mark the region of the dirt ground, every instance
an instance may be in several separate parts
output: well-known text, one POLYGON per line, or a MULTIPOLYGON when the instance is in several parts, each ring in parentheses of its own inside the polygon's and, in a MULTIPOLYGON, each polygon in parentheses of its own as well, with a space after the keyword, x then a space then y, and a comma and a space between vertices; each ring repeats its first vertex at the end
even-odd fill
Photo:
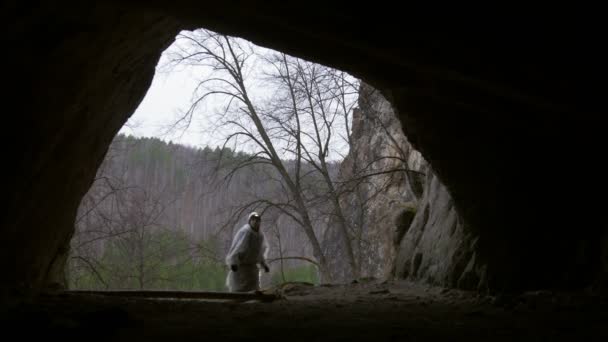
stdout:
POLYGON ((173 341, 209 340, 216 341, 236 340, 329 341, 370 340, 377 341, 514 341, 608 341, 608 298, 596 295, 542 291, 510 296, 483 296, 476 293, 445 289, 406 282, 367 282, 347 285, 323 286, 312 286, 305 284, 289 284, 280 289, 268 290, 279 294, 283 297, 270 303, 253 301, 239 302, 213 300, 124 298, 88 295, 62 295, 46 296, 13 309, 2 319, 5 337, 11 331, 17 333, 21 341, 25 337, 59 338, 63 340, 146 341, 154 340, 173 341))

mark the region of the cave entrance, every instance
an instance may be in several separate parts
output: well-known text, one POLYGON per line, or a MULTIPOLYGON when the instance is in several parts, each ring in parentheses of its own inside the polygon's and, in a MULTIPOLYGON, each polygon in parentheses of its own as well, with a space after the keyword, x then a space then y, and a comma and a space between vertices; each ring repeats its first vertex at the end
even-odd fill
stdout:
POLYGON ((380 213, 368 214, 379 200, 405 201, 413 195, 386 194, 403 185, 408 161, 394 129, 397 119, 378 115, 388 103, 366 103, 376 96, 375 91, 347 73, 257 46, 247 41, 202 29, 181 32, 160 59, 152 85, 138 109, 114 139, 90 189, 80 204, 67 269, 69 288, 75 290, 158 290, 225 291, 228 267, 223 264, 235 232, 246 223, 248 213, 255 211, 262 214, 262 228, 269 247, 267 256, 270 272, 259 277, 262 288, 295 281, 315 284, 348 282, 361 278, 379 278, 389 276, 394 250, 378 254, 379 249, 391 248, 392 218, 380 213), (379 132, 389 136, 372 148, 382 151, 371 157, 366 156, 364 140, 379 132), (372 225, 384 225, 384 229, 369 230, 372 225))

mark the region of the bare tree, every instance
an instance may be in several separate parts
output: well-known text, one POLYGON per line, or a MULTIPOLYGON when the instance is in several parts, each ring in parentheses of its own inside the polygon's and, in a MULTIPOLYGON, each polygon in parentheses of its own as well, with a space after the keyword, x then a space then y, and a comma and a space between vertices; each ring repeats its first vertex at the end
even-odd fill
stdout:
MULTIPOLYGON (((247 151, 249 155, 228 165, 218 160, 218 169, 224 169, 223 178, 228 183, 240 170, 253 168, 268 174, 266 179, 280 190, 270 197, 259 193, 252 193, 228 210, 233 218, 242 217, 247 210, 277 210, 297 223, 307 237, 323 279, 331 280, 332 276, 322 247, 318 222, 324 217, 340 236, 351 278, 358 278, 361 270, 361 246, 365 244, 362 231, 364 218, 356 228, 345 214, 343 196, 353 192, 359 192, 362 216, 370 199, 382 192, 382 188, 363 197, 360 186, 375 176, 413 172, 404 162, 398 167, 384 168, 382 161, 389 159, 407 160, 406 152, 379 157, 366 165, 357 165, 350 180, 336 179, 331 159, 338 157, 334 147, 341 142, 352 147, 351 116, 360 89, 358 80, 343 72, 275 52, 264 53, 249 42, 204 30, 184 32, 177 37, 177 45, 169 56, 169 64, 174 67, 181 66, 200 67, 204 76, 195 91, 191 104, 171 127, 188 127, 193 121, 193 117, 210 103, 209 99, 223 104, 213 117, 209 130, 222 141, 223 149, 229 147, 247 151), (274 91, 270 96, 260 95, 259 89, 269 84, 274 91), (262 70, 263 78, 253 77, 256 69, 262 70)), ((235 220, 227 220, 225 227, 232 226, 235 220)), ((401 148, 396 141, 392 141, 396 148, 401 148)))
POLYGON ((340 137, 348 142, 350 138, 348 127, 349 116, 356 101, 357 80, 348 82, 344 72, 295 58, 279 53, 275 53, 266 59, 273 67, 273 71, 267 75, 278 85, 277 89, 284 89, 284 95, 275 97, 271 112, 267 116, 282 128, 284 144, 285 148, 296 160, 296 178, 299 183, 299 190, 306 194, 310 192, 313 196, 309 201, 323 204, 329 202, 331 209, 328 213, 337 224, 342 240, 342 247, 346 252, 346 256, 353 278, 359 278, 359 270, 352 246, 353 239, 340 202, 340 197, 328 165, 331 146, 336 143, 336 136, 341 126, 346 128, 346 134, 340 137), (302 187, 302 162, 311 168, 311 172, 319 175, 318 180, 323 184, 312 188, 317 191, 302 187))
POLYGON ((296 160, 295 174, 291 173, 284 161, 278 148, 288 148, 288 146, 280 146, 284 133, 276 122, 267 119, 272 116, 255 102, 250 93, 252 83, 247 77, 251 67, 249 62, 255 58, 254 48, 251 44, 237 39, 203 30, 199 30, 192 33, 181 33, 176 40, 183 42, 178 51, 171 56, 171 62, 175 64, 186 64, 206 67, 212 71, 211 76, 200 82, 197 95, 189 109, 185 111, 179 122, 190 122, 199 105, 211 96, 220 96, 226 101, 223 109, 213 130, 225 132, 224 146, 241 142, 248 144, 253 150, 251 156, 233 166, 230 175, 242 168, 260 164, 271 165, 278 174, 286 195, 283 201, 278 202, 274 199, 257 200, 242 207, 262 206, 275 208, 288 215, 301 226, 312 246, 314 255, 320 266, 320 272, 324 279, 331 279, 331 274, 326 267, 327 263, 313 225, 309 210, 301 188, 301 160, 296 160))

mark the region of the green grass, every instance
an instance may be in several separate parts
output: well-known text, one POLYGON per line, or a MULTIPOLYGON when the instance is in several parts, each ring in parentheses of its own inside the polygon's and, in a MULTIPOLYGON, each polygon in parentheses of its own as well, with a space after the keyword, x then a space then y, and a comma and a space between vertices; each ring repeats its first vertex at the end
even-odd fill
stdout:
MULTIPOLYGON (((314 284, 318 284, 318 275, 316 267, 313 265, 307 265, 294 268, 287 268, 284 270, 285 282, 306 282, 314 284)), ((283 283, 283 278, 280 270, 274 274, 272 278, 272 284, 277 285, 283 283)))

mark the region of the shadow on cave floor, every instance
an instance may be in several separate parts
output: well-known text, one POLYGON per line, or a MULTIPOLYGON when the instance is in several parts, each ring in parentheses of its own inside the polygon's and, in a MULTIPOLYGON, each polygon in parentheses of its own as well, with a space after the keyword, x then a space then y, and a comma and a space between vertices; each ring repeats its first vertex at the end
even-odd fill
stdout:
POLYGON ((236 302, 220 302, 185 299, 154 299, 74 294, 46 295, 28 305, 24 304, 2 320, 23 338, 30 334, 37 337, 41 332, 47 337, 56 336, 64 340, 167 340, 172 338, 233 340, 256 339, 291 341, 348 340, 354 339, 375 340, 465 340, 469 341, 556 340, 608 340, 607 310, 608 298, 590 295, 541 291, 512 296, 485 296, 470 292, 444 289, 401 281, 397 282, 371 282, 346 285, 318 286, 303 284, 290 284, 279 289, 268 290, 280 295, 280 299, 266 304, 258 301, 236 302))

